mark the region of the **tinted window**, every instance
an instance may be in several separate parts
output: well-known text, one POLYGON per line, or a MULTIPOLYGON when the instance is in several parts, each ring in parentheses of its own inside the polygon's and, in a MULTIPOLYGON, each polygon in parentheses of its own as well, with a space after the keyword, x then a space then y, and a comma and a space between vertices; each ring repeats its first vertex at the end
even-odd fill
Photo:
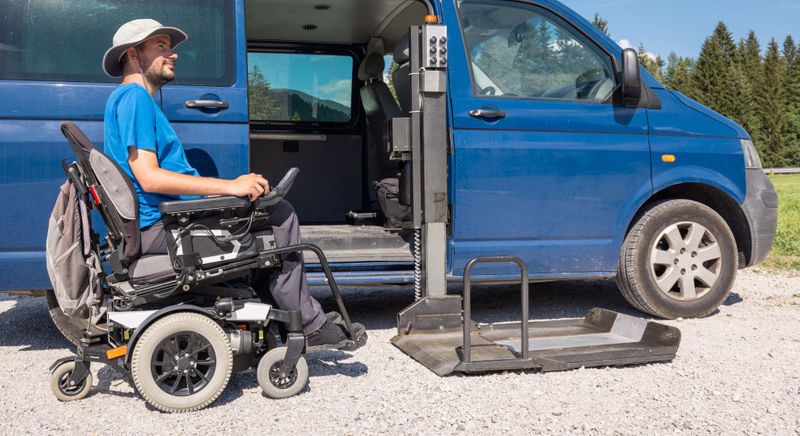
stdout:
POLYGON ((176 49, 180 57, 177 64, 178 78, 175 83, 182 84, 228 85, 233 83, 235 72, 235 57, 233 42, 232 0, 172 0, 168 1, 122 0, 65 0, 53 1, 31 0, 5 0, 0 8, 0 79, 108 82, 118 81, 106 76, 101 67, 102 56, 111 47, 113 35, 122 24, 133 19, 152 18, 167 26, 180 27, 190 38, 176 49))
POLYGON ((458 10, 463 32, 469 55, 475 92, 484 95, 491 95, 574 100, 603 101, 610 96, 615 86, 614 71, 610 56, 604 52, 585 36, 557 16, 544 9, 524 3, 487 1, 482 2, 458 0, 458 10))
POLYGON ((249 73, 249 114, 252 121, 286 121, 302 123, 345 123, 351 119, 353 84, 353 58, 349 56, 293 53, 248 53, 249 73))

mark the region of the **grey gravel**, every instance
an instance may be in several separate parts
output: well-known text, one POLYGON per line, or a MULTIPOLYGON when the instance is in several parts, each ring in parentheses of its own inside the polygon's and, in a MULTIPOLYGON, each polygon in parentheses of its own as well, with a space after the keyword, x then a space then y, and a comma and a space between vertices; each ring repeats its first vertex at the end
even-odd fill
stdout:
MULTIPOLYGON (((412 301, 412 292, 409 288, 347 289, 345 295, 355 319, 366 324, 371 338, 367 346, 353 353, 328 352, 308 357, 312 382, 301 395, 285 400, 270 400, 262 395, 253 371, 234 375, 224 394, 208 409, 191 414, 167 415, 151 409, 117 373, 106 367, 94 366, 95 384, 91 395, 81 402, 59 403, 49 391, 48 368, 55 359, 68 355, 69 347, 51 324, 42 298, 0 296, 0 434, 128 433, 229 434, 299 433, 338 434, 390 433, 395 434, 561 433, 578 434, 800 434, 800 275, 751 270, 741 272, 732 294, 718 312, 706 319, 670 321, 682 330, 683 343, 673 363, 622 368, 584 369, 562 373, 501 373, 483 376, 439 378, 390 345, 396 312, 412 301)), ((635 315, 610 282, 571 282, 532 285, 532 318, 580 317, 594 305, 635 315)), ((474 306, 478 321, 514 320, 517 313, 517 289, 510 286, 476 288, 474 306)), ((314 290, 329 310, 334 304, 323 290, 314 290)))

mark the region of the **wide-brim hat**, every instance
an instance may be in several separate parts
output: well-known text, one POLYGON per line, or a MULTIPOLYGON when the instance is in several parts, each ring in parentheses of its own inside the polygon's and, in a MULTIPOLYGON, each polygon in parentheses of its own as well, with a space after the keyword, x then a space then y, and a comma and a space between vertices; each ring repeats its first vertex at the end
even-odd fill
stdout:
POLYGON ((160 23, 151 19, 138 19, 127 22, 118 29, 113 38, 112 47, 107 50, 103 58, 102 67, 107 75, 113 77, 118 77, 122 75, 121 59, 128 48, 135 46, 155 36, 162 35, 166 35, 171 38, 172 48, 187 40, 188 38, 187 34, 178 28, 164 26, 160 23))

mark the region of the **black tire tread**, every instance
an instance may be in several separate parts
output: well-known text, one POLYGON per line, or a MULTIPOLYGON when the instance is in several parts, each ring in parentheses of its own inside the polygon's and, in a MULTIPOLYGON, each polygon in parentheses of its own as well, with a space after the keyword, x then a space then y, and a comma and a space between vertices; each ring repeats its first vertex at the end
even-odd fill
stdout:
MULTIPOLYGON (((617 285, 622 295, 633 307, 642 312, 665 319, 674 319, 679 318, 680 314, 673 313, 659 307, 649 298, 645 289, 646 285, 639 282, 636 272, 637 265, 636 248, 643 237, 643 232, 649 227, 652 220, 671 209, 698 207, 715 216, 723 223, 725 222, 714 210, 700 203, 691 200, 680 199, 676 200, 665 200, 655 203, 641 215, 627 235, 622 245, 618 263, 618 270, 616 278, 617 285)), ((716 311, 718 307, 713 307, 695 316, 699 318, 705 317, 716 311)), ((726 223, 726 228, 729 234, 728 236, 733 240, 733 236, 726 223)))

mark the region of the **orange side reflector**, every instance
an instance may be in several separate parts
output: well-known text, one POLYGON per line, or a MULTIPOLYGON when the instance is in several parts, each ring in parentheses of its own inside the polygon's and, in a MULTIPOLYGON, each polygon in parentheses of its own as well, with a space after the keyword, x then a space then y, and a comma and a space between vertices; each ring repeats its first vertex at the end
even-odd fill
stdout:
POLYGON ((663 154, 661 160, 662 158, 662 162, 668 163, 672 163, 676 161, 676 159, 675 155, 667 154, 663 154))
POLYGON ((112 360, 121 357, 125 356, 127 352, 127 346, 125 345, 120 347, 107 351, 106 355, 109 360, 112 360))
POLYGON ((438 16, 434 15, 426 15, 424 19, 424 23, 427 24, 437 24, 439 23, 438 16))

